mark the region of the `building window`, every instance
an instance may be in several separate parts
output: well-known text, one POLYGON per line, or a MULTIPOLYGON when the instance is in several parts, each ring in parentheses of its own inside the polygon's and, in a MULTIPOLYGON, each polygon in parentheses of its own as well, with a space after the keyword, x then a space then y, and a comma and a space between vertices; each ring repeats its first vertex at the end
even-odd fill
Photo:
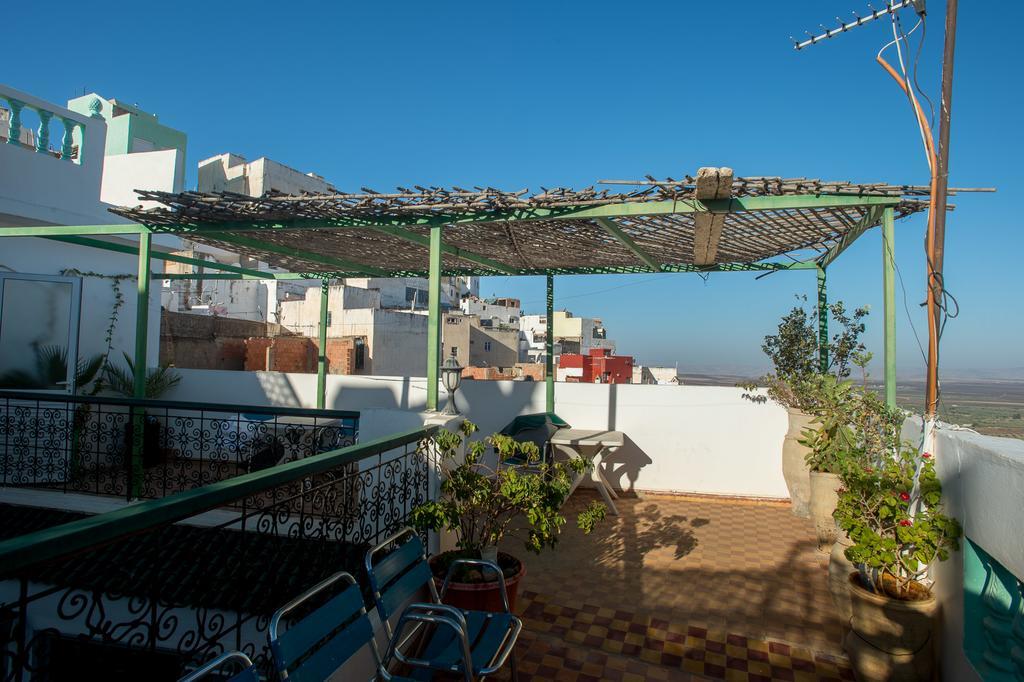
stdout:
POLYGON ((486 341, 485 343, 484 341, 484 351, 488 353, 491 349, 491 343, 490 341, 486 341))
POLYGON ((454 346, 452 346, 451 350, 451 354, 457 356, 458 354, 458 347, 454 346))
POLYGON ((365 339, 361 338, 356 338, 354 344, 354 369, 359 370, 364 369, 365 363, 365 339))
POLYGON ((326 320, 326 324, 329 328, 332 324, 332 311, 328 310, 327 313, 326 320))
POLYGON ((426 307, 428 304, 428 291, 423 289, 412 287, 406 287, 405 292, 405 301, 417 307, 426 307))

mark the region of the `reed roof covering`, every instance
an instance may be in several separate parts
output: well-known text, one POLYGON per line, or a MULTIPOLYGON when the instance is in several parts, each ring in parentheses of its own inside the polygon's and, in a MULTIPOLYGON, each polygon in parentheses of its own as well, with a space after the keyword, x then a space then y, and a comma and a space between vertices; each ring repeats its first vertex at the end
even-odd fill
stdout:
POLYGON ((272 265, 301 273, 417 275, 427 272, 430 228, 443 225, 444 271, 448 274, 555 274, 700 270, 756 263, 772 257, 809 251, 820 257, 880 222, 882 209, 892 207, 898 219, 927 208, 928 187, 874 183, 829 182, 803 178, 733 177, 730 169, 702 169, 697 177, 602 182, 603 187, 505 191, 489 187, 398 187, 397 191, 290 195, 271 193, 258 197, 225 192, 218 193, 138 191, 139 199, 156 203, 156 208, 120 207, 111 211, 160 232, 179 234, 197 242, 244 253, 272 265))

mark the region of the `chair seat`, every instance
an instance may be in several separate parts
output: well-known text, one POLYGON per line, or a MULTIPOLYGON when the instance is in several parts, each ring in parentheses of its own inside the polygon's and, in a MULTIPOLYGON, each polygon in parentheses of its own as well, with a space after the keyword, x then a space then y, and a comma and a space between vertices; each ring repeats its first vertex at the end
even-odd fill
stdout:
MULTIPOLYGON (((514 615, 498 612, 463 611, 467 626, 467 632, 475 676, 479 676, 482 670, 489 668, 502 651, 504 646, 509 646, 508 637, 517 619, 514 615)), ((424 647, 422 657, 451 672, 460 672, 462 660, 461 651, 461 643, 457 635, 449 628, 437 628, 431 633, 430 638, 424 647)), ((415 670, 415 679, 430 679, 429 670, 415 670)))

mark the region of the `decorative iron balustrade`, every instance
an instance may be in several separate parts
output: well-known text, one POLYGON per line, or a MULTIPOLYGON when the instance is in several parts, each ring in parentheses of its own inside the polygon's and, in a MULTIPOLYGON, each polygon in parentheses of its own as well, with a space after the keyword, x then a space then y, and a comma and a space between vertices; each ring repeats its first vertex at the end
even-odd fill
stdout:
POLYGON ((3 680, 76 678, 102 668, 105 679, 173 679, 228 650, 243 650, 268 677, 273 669, 266 637, 270 614, 302 591, 340 569, 362 577, 362 558, 368 548, 407 524, 412 508, 433 497, 431 429, 420 429, 285 464, 158 500, 145 501, 94 517, 61 511, 0 504, 0 535, 11 538, 0 543, 0 666, 3 680))
POLYGON ((223 405, 98 397, 41 395, 36 393, 0 391, 0 486, 124 497, 128 499, 152 499, 354 444, 358 435, 359 412, 290 408, 223 405), (136 429, 143 431, 136 443, 136 429))

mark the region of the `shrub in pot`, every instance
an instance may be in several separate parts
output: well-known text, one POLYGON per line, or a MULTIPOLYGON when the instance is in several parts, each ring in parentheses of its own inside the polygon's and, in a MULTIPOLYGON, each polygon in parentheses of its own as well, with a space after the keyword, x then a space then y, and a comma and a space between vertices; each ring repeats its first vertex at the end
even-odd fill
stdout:
MULTIPOLYGON (((159 419, 153 416, 147 416, 143 410, 142 462, 144 467, 150 467, 163 463, 167 458, 167 453, 162 444, 162 425, 159 419)), ((108 389, 124 397, 134 397, 134 364, 128 353, 123 353, 126 367, 122 368, 108 363, 104 368, 104 375, 108 389)), ((147 370, 144 388, 144 398, 149 399, 156 399, 179 384, 182 378, 170 366, 165 365, 147 370)), ((131 456, 132 448, 132 424, 126 424, 124 439, 126 450, 131 456)))
MULTIPOLYGON (((805 460, 810 450, 801 441, 802 434, 809 427, 818 409, 818 386, 822 372, 818 332, 813 319, 817 317, 817 311, 808 314, 803 305, 807 297, 798 297, 801 302, 782 318, 775 334, 766 336, 761 348, 772 362, 773 372, 743 387, 751 389, 758 384, 764 385, 770 398, 787 409, 789 426, 783 442, 782 467, 794 514, 805 519, 810 515, 810 473, 805 460)), ((829 306, 829 312, 840 330, 827 345, 829 362, 826 373, 841 379, 849 375, 851 361, 854 354, 865 349, 859 338, 865 328, 862 320, 868 313, 868 307, 858 308, 849 316, 842 301, 829 306)))
POLYGON ((934 663, 932 639, 938 608, 926 576, 931 563, 947 559, 951 549, 958 549, 961 529, 957 521, 944 515, 941 506, 941 484, 935 474, 931 455, 919 453, 908 444, 903 444, 892 454, 859 468, 851 468, 844 476, 835 518, 852 543, 844 553, 857 569, 848 576, 851 605, 851 630, 845 641, 847 653, 860 679, 885 680, 927 680, 932 678, 934 663))
MULTIPOLYGON (((474 424, 465 420, 457 433, 443 429, 420 446, 433 449, 443 471, 440 499, 417 506, 411 514, 411 523, 418 530, 449 531, 455 533, 456 549, 430 558, 430 567, 438 583, 442 581, 452 561, 458 558, 479 558, 495 561, 503 573, 509 599, 513 606, 525 566, 519 558, 497 550, 498 544, 506 537, 521 539, 526 550, 537 553, 546 548, 554 548, 566 520, 560 510, 570 491, 575 475, 582 473, 588 464, 576 458, 565 463, 541 462, 536 444, 496 433, 483 440, 468 441, 464 460, 458 461, 464 443, 477 430, 474 424), (489 447, 496 451, 497 462, 492 468, 483 461, 489 447)), ((484 610, 502 610, 499 587, 493 576, 484 575, 471 566, 457 571, 446 595, 446 602, 461 608, 484 610)), ((594 502, 577 516, 577 527, 589 534, 606 513, 604 505, 594 502)))

